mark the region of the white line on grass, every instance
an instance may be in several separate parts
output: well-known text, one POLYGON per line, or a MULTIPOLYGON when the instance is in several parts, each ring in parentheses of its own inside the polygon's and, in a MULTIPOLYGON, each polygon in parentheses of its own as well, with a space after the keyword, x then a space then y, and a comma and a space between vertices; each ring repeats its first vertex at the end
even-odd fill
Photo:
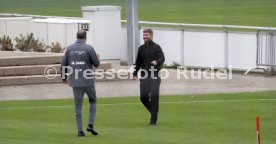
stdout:
MULTIPOLYGON (((161 102, 159 103, 166 104, 182 104, 199 103, 213 103, 230 102, 240 102, 257 101, 276 101, 276 99, 249 99, 245 100, 214 100, 196 101, 187 101, 169 102, 161 102)), ((0 107, 0 110, 9 110, 26 109, 41 109, 58 108, 70 108, 74 106, 75 105, 68 105, 64 106, 41 106, 23 107, 0 107)), ((128 105, 132 105, 141 104, 139 103, 111 103, 109 104, 99 104, 97 105, 104 106, 119 106, 128 105)))

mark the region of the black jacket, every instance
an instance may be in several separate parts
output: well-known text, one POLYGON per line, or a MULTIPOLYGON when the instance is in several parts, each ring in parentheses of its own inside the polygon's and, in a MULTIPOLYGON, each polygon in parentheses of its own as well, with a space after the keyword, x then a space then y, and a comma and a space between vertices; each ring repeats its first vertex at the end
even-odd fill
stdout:
POLYGON ((137 76, 138 70, 139 72, 140 68, 142 69, 149 70, 151 67, 152 65, 158 72, 161 68, 161 67, 165 60, 164 54, 160 46, 154 42, 152 41, 149 42, 144 44, 140 46, 138 52, 135 64, 135 70, 133 74, 135 76, 137 76), (154 65, 150 63, 154 60, 158 61, 157 62, 157 65, 154 65))

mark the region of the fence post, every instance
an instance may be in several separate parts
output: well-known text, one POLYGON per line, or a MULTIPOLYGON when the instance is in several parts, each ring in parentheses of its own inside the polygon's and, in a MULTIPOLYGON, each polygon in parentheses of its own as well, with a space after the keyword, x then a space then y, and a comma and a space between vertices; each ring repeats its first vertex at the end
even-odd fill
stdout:
POLYGON ((224 48, 224 53, 225 57, 224 61, 225 67, 227 70, 229 66, 228 67, 229 61, 228 63, 229 53, 229 49, 228 45, 229 43, 228 34, 228 30, 226 26, 224 26, 225 38, 225 40, 224 45, 225 43, 224 48))
POLYGON ((181 35, 181 40, 180 55, 180 62, 181 66, 184 66, 184 26, 182 25, 180 25, 181 35))

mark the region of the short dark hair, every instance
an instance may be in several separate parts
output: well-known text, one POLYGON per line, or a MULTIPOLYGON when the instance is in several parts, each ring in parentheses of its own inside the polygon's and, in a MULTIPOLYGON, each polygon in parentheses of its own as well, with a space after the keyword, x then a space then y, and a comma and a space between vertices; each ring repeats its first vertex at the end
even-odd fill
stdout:
POLYGON ((148 33, 152 35, 153 35, 153 30, 151 28, 147 28, 143 30, 143 33, 148 33))
POLYGON ((77 39, 86 39, 86 31, 84 30, 79 30, 77 33, 77 39))

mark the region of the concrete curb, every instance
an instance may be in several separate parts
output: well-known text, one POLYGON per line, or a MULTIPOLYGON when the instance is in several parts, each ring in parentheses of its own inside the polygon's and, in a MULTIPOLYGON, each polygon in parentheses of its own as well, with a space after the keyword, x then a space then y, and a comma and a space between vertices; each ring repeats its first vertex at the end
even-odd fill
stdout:
MULTIPOLYGON (((11 76, 19 76, 36 75, 43 75, 45 70, 46 70, 49 68, 53 69, 50 74, 56 73, 60 74, 60 64, 52 64, 50 65, 37 65, 19 66, 14 66, 4 67, 0 67, 0 77, 11 76)), ((112 68, 111 64, 106 62, 102 62, 98 68, 93 68, 94 71, 98 69, 100 69, 104 71, 108 71, 107 70, 112 68)))
POLYGON ((27 57, 14 57, 4 58, 0 58, 0 67, 17 66, 37 65, 43 65, 56 64, 60 64, 63 57, 64 56, 35 56, 29 57, 29 56, 27 57))

